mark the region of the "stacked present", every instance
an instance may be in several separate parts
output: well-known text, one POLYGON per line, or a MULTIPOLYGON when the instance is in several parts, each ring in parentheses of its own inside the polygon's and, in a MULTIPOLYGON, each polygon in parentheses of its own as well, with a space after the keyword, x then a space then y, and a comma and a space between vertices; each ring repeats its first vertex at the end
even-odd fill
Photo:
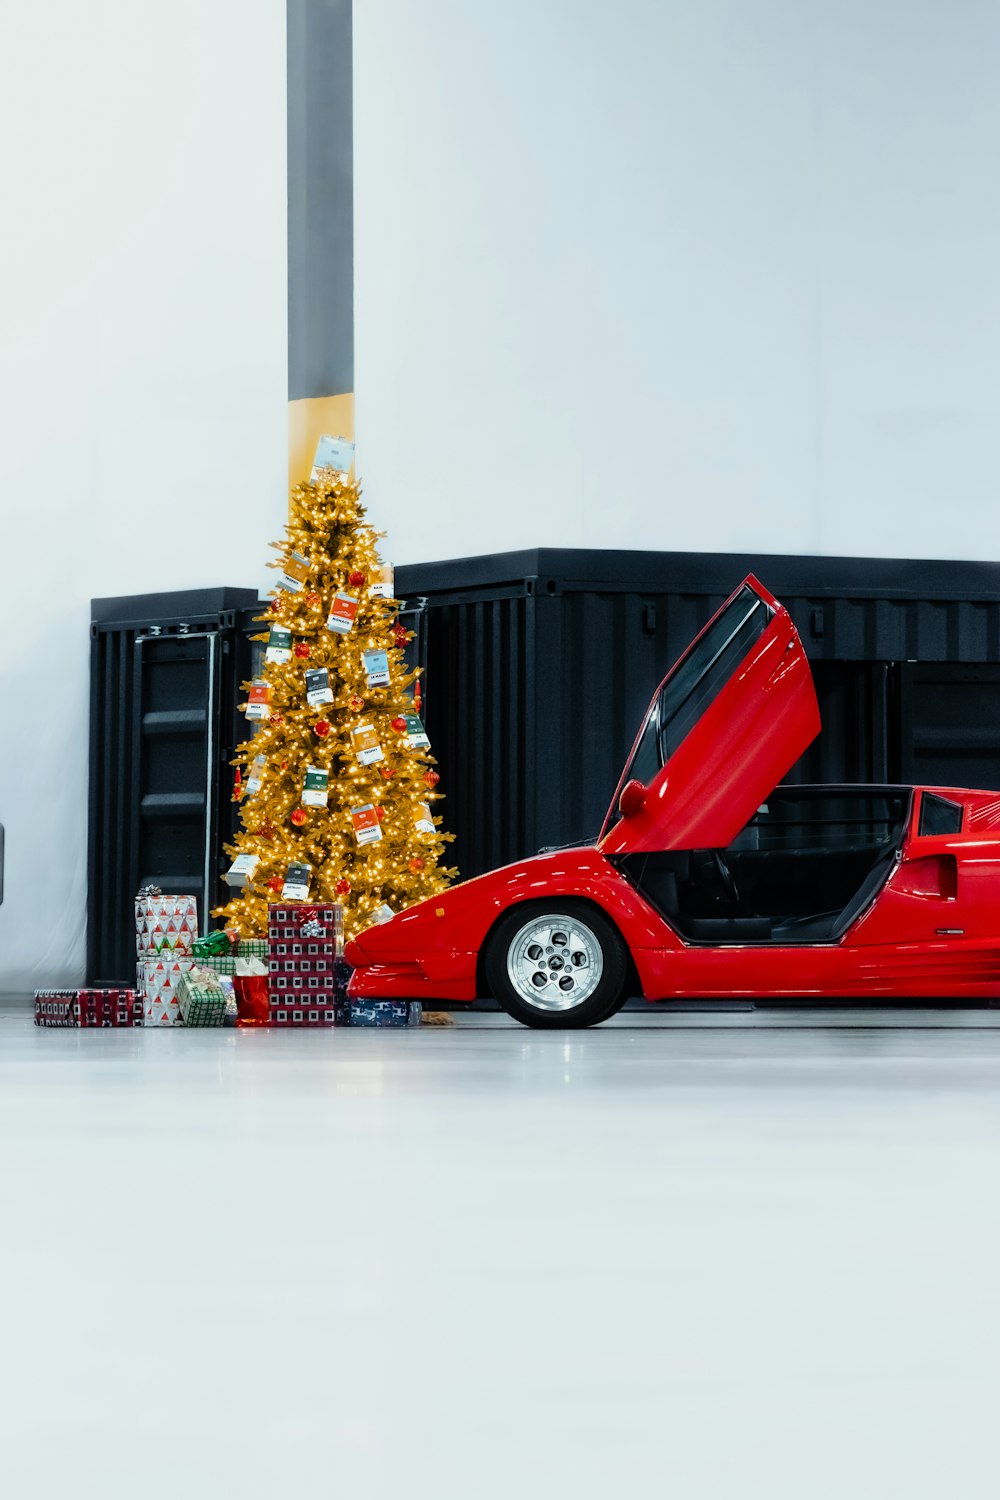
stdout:
POLYGON ((353 1027, 397 1027, 420 1026, 422 1017, 422 1003, 418 1001, 359 999, 347 1001, 347 1024, 353 1027))
POLYGON ((177 991, 178 1006, 183 1024, 188 1027, 221 1026, 225 1024, 227 1008, 227 991, 213 973, 197 964, 181 977, 177 991))
MULTIPOLYGON (((218 981, 226 995, 228 1007, 224 1024, 269 1025, 267 949, 267 939, 236 940, 235 934, 227 930, 217 930, 195 939, 191 955, 203 979, 218 981)), ((188 1022, 185 1016, 185 1024, 203 1024, 199 1022, 188 1022)), ((210 1020, 205 1024, 216 1024, 210 1020)))
POLYGON ((142 1003, 133 989, 100 989, 70 990, 35 990, 34 997, 35 1024, 44 1027, 84 1027, 140 1026, 144 1023, 142 1003))
POLYGON ((191 951, 198 933, 196 897, 188 895, 165 896, 157 887, 142 888, 135 899, 135 922, 137 965, 137 990, 143 1004, 145 1025, 167 1026, 182 1024, 178 991, 180 981, 192 966, 191 951))
POLYGON ((157 886, 143 887, 135 898, 136 956, 165 953, 189 954, 198 933, 196 897, 188 895, 165 896, 157 886))
POLYGON ((343 913, 340 905, 292 903, 274 903, 269 906, 268 930, 269 1002, 271 1025, 333 1026, 337 1021, 338 957, 343 945, 343 913))

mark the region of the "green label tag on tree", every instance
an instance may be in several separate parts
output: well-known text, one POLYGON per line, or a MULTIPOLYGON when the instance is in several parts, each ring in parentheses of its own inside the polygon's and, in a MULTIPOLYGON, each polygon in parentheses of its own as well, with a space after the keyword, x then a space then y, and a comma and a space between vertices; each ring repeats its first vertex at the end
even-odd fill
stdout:
POLYGON ((419 716, 413 712, 403 715, 406 725, 406 743, 409 748, 429 748, 430 742, 419 716))
POLYGON ((311 766, 307 766, 301 800, 303 805, 315 807, 326 807, 328 803, 329 772, 324 769, 311 766))
POLYGON ((266 661, 284 664, 290 660, 292 652, 292 642, 291 631, 279 625, 273 625, 270 630, 265 655, 266 661))

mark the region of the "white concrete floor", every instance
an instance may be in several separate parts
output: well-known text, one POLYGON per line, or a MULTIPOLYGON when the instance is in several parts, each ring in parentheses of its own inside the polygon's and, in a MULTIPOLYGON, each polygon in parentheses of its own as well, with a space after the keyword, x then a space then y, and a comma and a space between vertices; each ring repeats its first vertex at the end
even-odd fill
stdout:
POLYGON ((1000 1375, 1000 1018, 994 1012, 656 1016, 571 1035, 531 1033, 489 1016, 447 1030, 295 1032, 36 1031, 26 1015, 0 1015, 0 1493, 11 1500, 394 1499, 565 1500, 997 1500, 1000 1451, 994 1424, 1000 1375))

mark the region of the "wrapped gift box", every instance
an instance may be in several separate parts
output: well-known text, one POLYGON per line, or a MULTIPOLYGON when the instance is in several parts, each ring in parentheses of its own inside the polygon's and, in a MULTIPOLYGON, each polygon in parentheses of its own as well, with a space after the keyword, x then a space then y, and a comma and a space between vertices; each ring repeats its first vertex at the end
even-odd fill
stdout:
POLYGON ((213 973, 232 977, 236 972, 236 964, 237 960, 235 956, 211 956, 194 957, 192 961, 195 966, 213 973))
POLYGON ((139 958, 164 952, 189 953, 194 939, 198 935, 197 906, 196 898, 190 895, 168 896, 158 893, 154 894, 140 893, 135 899, 136 952, 139 958))
POLYGON ((236 947, 236 956, 240 958, 255 958, 268 962, 268 938, 238 940, 236 947))
POLYGON ((74 990, 35 990, 34 995, 35 1024, 44 1027, 74 1027, 78 1024, 74 1012, 78 992, 74 990))
POLYGON ((35 1024, 46 1027, 83 1027, 141 1026, 143 1022, 142 1003, 132 989, 85 990, 41 990, 35 992, 35 1024))
POLYGON ((137 965, 137 990, 142 1001, 145 1026, 181 1025, 178 991, 181 979, 192 967, 192 959, 166 952, 158 956, 141 959, 137 965))
POLYGON ((272 996, 270 1002, 270 1026, 332 1027, 337 1024, 337 1009, 331 990, 329 999, 321 1001, 301 998, 297 999, 290 997, 278 1001, 272 996))
POLYGON ((332 1006, 335 1000, 337 954, 342 945, 343 923, 342 908, 336 904, 312 905, 304 903, 274 903, 269 908, 268 941, 269 994, 273 1006, 280 1003, 332 1006))
POLYGON ((221 986, 189 972, 183 975, 178 986, 178 1001, 183 1024, 188 1027, 201 1027, 222 1026, 225 1021, 227 996, 221 986))
POLYGON ((363 1027, 398 1027, 417 1026, 421 1025, 422 1005, 419 1001, 359 999, 347 1001, 348 1025, 363 1027))

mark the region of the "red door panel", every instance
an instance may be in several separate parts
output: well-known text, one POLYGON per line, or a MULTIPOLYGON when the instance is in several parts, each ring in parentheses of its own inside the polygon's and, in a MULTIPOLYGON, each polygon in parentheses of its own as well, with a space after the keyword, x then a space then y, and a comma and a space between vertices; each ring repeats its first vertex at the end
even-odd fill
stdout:
POLYGON ((637 853, 661 850, 728 846, 819 732, 820 718, 807 658, 787 611, 751 575, 718 612, 660 686, 636 742, 598 846, 605 853, 637 853), (617 815, 621 793, 631 779, 642 781, 625 799, 628 816, 617 815))

